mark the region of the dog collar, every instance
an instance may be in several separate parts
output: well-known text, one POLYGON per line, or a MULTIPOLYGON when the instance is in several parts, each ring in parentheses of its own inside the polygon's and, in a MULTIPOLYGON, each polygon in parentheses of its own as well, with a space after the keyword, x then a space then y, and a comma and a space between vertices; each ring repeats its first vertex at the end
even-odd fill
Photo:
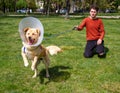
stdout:
POLYGON ((41 44, 43 39, 44 31, 44 29, 42 23, 40 22, 41 21, 36 18, 32 17, 27 17, 23 19, 22 19, 19 24, 19 30, 20 36, 23 42, 25 47, 30 47, 28 46, 32 47, 30 46, 35 47, 41 44), (36 44, 33 45, 29 45, 27 42, 25 35, 24 29, 27 28, 27 27, 39 29, 41 34, 40 35, 36 44))

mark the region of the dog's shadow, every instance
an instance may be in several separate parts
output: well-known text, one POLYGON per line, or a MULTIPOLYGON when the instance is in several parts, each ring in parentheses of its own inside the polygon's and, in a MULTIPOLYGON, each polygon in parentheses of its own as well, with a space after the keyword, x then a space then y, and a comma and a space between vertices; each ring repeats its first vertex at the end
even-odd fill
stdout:
POLYGON ((70 76, 70 73, 66 70, 71 69, 70 67, 66 66, 54 66, 56 67, 49 68, 49 72, 50 76, 47 81, 46 83, 44 79, 46 78, 46 71, 44 68, 41 72, 40 70, 39 76, 41 85, 42 84, 47 84, 51 82, 63 82, 67 80, 70 76))

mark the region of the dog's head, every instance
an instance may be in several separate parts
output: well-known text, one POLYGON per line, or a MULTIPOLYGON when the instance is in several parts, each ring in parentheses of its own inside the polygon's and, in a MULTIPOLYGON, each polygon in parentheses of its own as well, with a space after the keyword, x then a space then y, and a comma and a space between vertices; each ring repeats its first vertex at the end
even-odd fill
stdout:
POLYGON ((28 44, 31 45, 36 44, 40 35, 40 30, 35 28, 26 28, 24 29, 25 35, 25 37, 28 44))

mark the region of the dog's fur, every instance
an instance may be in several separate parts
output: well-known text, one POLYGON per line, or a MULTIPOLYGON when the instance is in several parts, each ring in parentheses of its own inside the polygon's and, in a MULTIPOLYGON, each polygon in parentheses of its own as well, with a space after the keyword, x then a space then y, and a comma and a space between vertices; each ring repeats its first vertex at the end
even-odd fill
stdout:
MULTIPOLYGON (((61 51, 62 51, 59 47, 55 46, 48 46, 46 49, 45 47, 41 45, 32 47, 27 47, 24 45, 23 45, 21 53, 21 54, 23 58, 25 68, 26 67, 29 65, 28 60, 29 58, 32 62, 31 69, 35 72, 33 76, 34 79, 37 75, 37 67, 39 63, 40 60, 43 60, 44 63, 46 68, 46 77, 50 77, 48 69, 49 63, 50 65, 49 53, 52 55, 56 54, 61 51), (52 54, 51 52, 52 49, 52 54)), ((40 35, 40 30, 35 28, 25 28, 24 30, 25 34, 25 37, 28 44, 31 45, 36 44, 38 40, 38 38, 40 35)))
POLYGON ((52 45, 45 48, 48 50, 48 51, 50 55, 57 55, 57 53, 62 52, 61 48, 58 47, 54 45, 52 45))

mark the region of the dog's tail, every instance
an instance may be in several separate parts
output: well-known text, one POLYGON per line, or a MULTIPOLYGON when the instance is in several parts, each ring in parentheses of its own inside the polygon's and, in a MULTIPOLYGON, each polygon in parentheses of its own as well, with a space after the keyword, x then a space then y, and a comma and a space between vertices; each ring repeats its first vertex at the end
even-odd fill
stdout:
POLYGON ((46 48, 50 55, 56 55, 60 52, 62 52, 62 49, 57 46, 53 45, 47 47, 46 48))

